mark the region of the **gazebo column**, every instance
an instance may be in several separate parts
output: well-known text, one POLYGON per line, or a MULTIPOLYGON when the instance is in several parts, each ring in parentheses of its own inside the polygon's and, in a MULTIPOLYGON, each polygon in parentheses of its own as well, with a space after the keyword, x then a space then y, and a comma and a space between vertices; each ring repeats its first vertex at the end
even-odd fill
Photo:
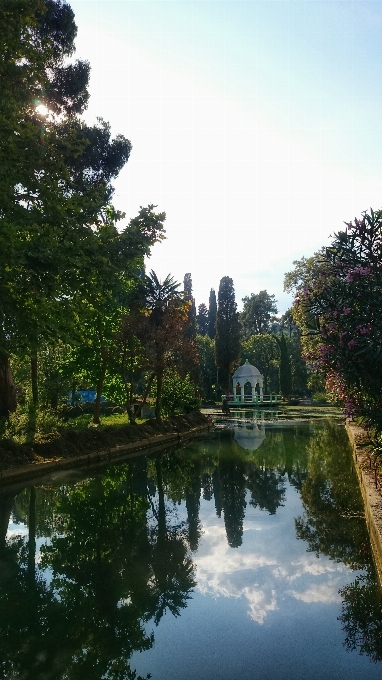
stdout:
POLYGON ((257 399, 256 390, 256 386, 255 382, 251 380, 252 396, 252 403, 256 403, 257 399))
POLYGON ((241 393, 241 402, 243 403, 245 399, 244 398, 244 384, 242 385, 240 385, 241 393))
POLYGON ((263 381, 261 381, 263 380, 259 381, 260 395, 260 400, 262 403, 263 399, 263 381))

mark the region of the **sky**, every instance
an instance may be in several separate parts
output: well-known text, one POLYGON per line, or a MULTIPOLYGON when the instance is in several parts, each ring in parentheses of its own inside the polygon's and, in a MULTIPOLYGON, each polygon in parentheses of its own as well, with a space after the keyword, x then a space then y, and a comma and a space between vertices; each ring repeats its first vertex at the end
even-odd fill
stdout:
POLYGON ((331 241, 329 237, 364 210, 382 208, 382 1, 360 0, 70 0, 78 28, 76 57, 88 60, 91 66, 90 103, 84 118, 91 124, 98 115, 110 123, 112 135, 122 134, 133 143, 131 157, 115 182, 114 206, 126 213, 125 225, 144 205, 155 204, 158 212, 166 211, 166 241, 155 245, 146 266, 162 279, 169 273, 181 283, 186 272, 191 272, 196 305, 208 302, 211 287, 217 292, 222 276, 232 277, 239 309, 242 298, 265 289, 276 296, 279 313, 285 313, 293 298, 283 291, 284 274, 292 269, 294 260, 310 256, 331 241))

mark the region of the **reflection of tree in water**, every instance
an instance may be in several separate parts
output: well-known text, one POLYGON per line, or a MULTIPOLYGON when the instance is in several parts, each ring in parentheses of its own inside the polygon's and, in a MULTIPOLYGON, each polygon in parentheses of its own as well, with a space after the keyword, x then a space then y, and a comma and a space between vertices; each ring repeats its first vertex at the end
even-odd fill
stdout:
POLYGON ((246 502, 246 491, 245 462, 241 460, 234 460, 230 459, 221 461, 219 467, 219 476, 221 491, 222 504, 227 540, 230 547, 237 548, 242 544, 243 522, 245 514, 246 502))
POLYGON ((201 529, 199 517, 200 499, 200 495, 201 491, 199 478, 195 478, 191 490, 186 490, 186 503, 189 531, 188 538, 190 547, 192 551, 197 551, 201 534, 201 529))
POLYGON ((374 574, 367 573, 366 575, 358 577, 355 581, 340 590, 340 594, 343 599, 341 616, 339 617, 346 635, 344 644, 349 651, 357 650, 361 654, 366 654, 375 662, 382 662, 382 596, 380 587, 376 581, 374 574))
POLYGON ((213 497, 213 482, 211 474, 207 473, 205 473, 202 478, 203 499, 207 501, 211 501, 213 497))
POLYGON ((254 453, 252 457, 252 461, 257 467, 264 468, 268 470, 277 470, 282 476, 287 475, 289 483, 299 490, 307 476, 307 467, 308 455, 307 451, 312 434, 311 428, 307 425, 302 428, 300 423, 299 425, 294 425, 282 426, 284 428, 268 426, 266 432, 266 438, 259 448, 254 453))
POLYGON ((318 429, 310 444, 309 475, 301 489, 301 496, 305 512, 303 517, 299 517, 295 520, 297 537, 308 542, 308 550, 317 554, 321 553, 337 561, 341 561, 352 569, 366 568, 370 560, 370 554, 364 552, 365 524, 360 493, 355 478, 350 479, 350 448, 345 430, 334 423, 328 421, 326 427, 318 429))
MULTIPOLYGON (((0 656, 4 661, 1 666, 0 678, 16 677, 20 680, 77 680, 84 678, 91 680, 129 680, 137 677, 127 662, 133 652, 149 648, 153 642, 153 635, 145 632, 145 623, 153 619, 158 623, 166 608, 177 615, 184 606, 193 586, 193 567, 183 535, 173 526, 168 528, 163 503, 163 485, 158 480, 159 500, 157 514, 149 522, 150 508, 145 458, 132 465, 122 465, 107 472, 104 477, 86 480, 73 488, 56 491, 56 501, 50 524, 51 545, 43 546, 40 565, 35 566, 34 556, 37 519, 33 518, 33 506, 38 508, 34 492, 29 492, 29 506, 26 519, 29 524, 29 538, 3 542, 0 557, 4 568, 0 581, 0 656), (45 580, 44 568, 51 570, 52 576, 50 584, 45 580), (134 467, 138 475, 133 476, 134 467)), ((11 499, 3 503, 4 514, 10 511, 11 499)), ((24 515, 26 511, 26 494, 24 494, 24 515)))
MULTIPOLYGON (((55 597, 42 575, 36 568, 35 559, 36 540, 36 519, 35 515, 36 495, 34 486, 28 492, 28 509, 26 518, 29 522, 29 529, 27 538, 18 536, 7 541, 3 535, 0 550, 1 567, 0 592, 0 678, 20 678, 20 680, 35 680, 45 678, 60 678, 65 667, 66 657, 63 649, 58 649, 56 634, 62 631, 53 631, 48 624, 49 619, 56 606, 55 597), (54 664, 56 668, 56 673, 51 672, 54 664)), ((4 495, 0 501, 0 506, 4 509, 4 495)), ((8 520, 11 509, 8 504, 8 520)))
POLYGON ((308 475, 307 466, 307 451, 309 447, 312 434, 311 430, 307 427, 303 428, 299 427, 289 427, 286 431, 282 432, 282 442, 284 457, 284 474, 287 474, 289 483, 299 491, 300 491, 308 475))
POLYGON ((220 482, 219 471, 218 466, 213 473, 212 477, 215 508, 216 514, 218 518, 221 518, 222 508, 222 491, 220 482))
POLYGON ((309 551, 326 555, 333 560, 342 562, 352 569, 364 569, 365 573, 358 576, 356 580, 339 591, 343 599, 340 619, 346 636, 344 643, 348 651, 357 650, 362 654, 367 654, 373 661, 382 661, 382 600, 380 588, 376 581, 370 545, 367 533, 361 497, 354 471, 350 473, 351 461, 348 439, 344 429, 333 423, 327 422, 325 427, 318 430, 309 447, 309 475, 302 487, 301 494, 305 512, 303 517, 295 519, 297 537, 307 542, 309 551))
POLYGON ((278 507, 282 506, 285 493, 285 486, 283 486, 283 476, 279 471, 262 468, 252 465, 247 466, 248 487, 251 493, 251 499, 250 503, 254 508, 258 507, 262 510, 266 510, 271 514, 275 514, 278 507))
POLYGON ((187 538, 191 551, 197 551, 202 531, 199 517, 201 488, 201 481, 207 461, 200 452, 194 452, 192 448, 189 450, 181 449, 161 456, 164 481, 167 495, 175 503, 185 501, 187 512, 187 519, 188 533, 187 538))
MULTIPOLYGON (((56 522, 59 522, 60 516, 55 513, 57 505, 58 497, 62 495, 63 491, 66 487, 62 487, 61 490, 53 487, 43 486, 36 488, 36 497, 35 501, 36 507, 36 516, 37 520, 36 527, 36 537, 50 537, 52 530, 59 531, 60 529, 53 519, 55 517, 56 522)), ((29 505, 29 499, 30 491, 27 487, 16 497, 12 511, 13 516, 16 522, 28 523, 29 505)))
POLYGON ((152 561, 153 573, 151 579, 152 588, 156 594, 156 608, 154 619, 157 626, 165 611, 167 607, 174 616, 178 616, 182 608, 186 607, 190 594, 191 589, 196 585, 193 576, 193 563, 188 554, 187 547, 180 530, 181 526, 168 526, 167 521, 163 479, 162 458, 159 454, 155 462, 158 496, 158 509, 154 511, 158 524, 150 531, 150 540, 152 547, 152 561))

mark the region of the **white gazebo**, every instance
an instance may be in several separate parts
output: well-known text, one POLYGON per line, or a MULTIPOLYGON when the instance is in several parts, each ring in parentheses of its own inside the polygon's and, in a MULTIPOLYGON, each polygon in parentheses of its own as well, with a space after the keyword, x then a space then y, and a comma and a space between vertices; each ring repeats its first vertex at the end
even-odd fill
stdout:
POLYGON ((255 403, 263 401, 263 377, 258 369, 246 360, 245 364, 238 368, 232 376, 233 386, 233 400, 237 403, 243 403, 248 402, 255 403), (251 394, 245 394, 245 385, 249 383, 251 390, 251 394), (237 394, 237 387, 240 387, 240 394, 237 394), (259 388, 259 393, 257 393, 256 389, 257 385, 259 388))

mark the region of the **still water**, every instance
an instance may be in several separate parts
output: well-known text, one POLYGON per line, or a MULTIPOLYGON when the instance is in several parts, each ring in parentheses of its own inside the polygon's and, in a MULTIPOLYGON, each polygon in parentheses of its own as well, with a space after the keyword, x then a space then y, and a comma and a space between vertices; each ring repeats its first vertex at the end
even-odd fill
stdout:
POLYGON ((344 428, 332 420, 307 423, 236 422, 231 430, 224 430, 160 454, 123 463, 86 477, 74 472, 38 487, 0 494, 0 680, 136 680, 150 676, 155 680, 291 680, 374 679, 382 677, 382 613, 380 592, 376 584, 363 510, 344 428))

